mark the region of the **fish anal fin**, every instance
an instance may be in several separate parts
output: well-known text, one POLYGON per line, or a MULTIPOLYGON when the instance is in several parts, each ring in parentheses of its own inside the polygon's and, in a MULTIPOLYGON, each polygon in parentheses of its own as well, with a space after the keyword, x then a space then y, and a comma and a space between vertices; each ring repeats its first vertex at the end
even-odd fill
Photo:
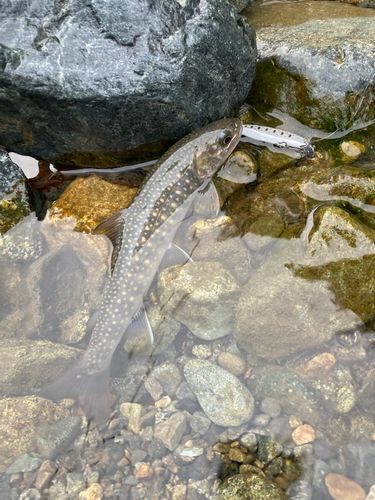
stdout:
POLYGON ((188 253, 178 246, 172 243, 165 254, 159 267, 159 272, 169 267, 177 265, 184 265, 189 261, 193 262, 193 260, 188 253))
POLYGON ((144 306, 142 307, 134 316, 126 331, 126 335, 129 339, 129 337, 134 338, 142 336, 146 334, 149 336, 151 345, 154 341, 154 337, 152 329, 146 310, 144 306))
POLYGON ((96 235, 99 234, 103 234, 109 238, 115 248, 119 235, 119 233, 122 227, 124 220, 126 216, 126 210, 128 209, 123 209, 107 219, 101 223, 93 230, 92 229, 92 234, 96 235))
POLYGON ((96 374, 88 375, 82 368, 82 358, 74 365, 61 377, 44 388, 38 395, 46 399, 57 401, 67 398, 72 398, 76 400, 83 409, 88 420, 92 419, 99 425, 103 424, 108 420, 110 409, 109 374, 110 370, 110 360, 105 368, 96 374))

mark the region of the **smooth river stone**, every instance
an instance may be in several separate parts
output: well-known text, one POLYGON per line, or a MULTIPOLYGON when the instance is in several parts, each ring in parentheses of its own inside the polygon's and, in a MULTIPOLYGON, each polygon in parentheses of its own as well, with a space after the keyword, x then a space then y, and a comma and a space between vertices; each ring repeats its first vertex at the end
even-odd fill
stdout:
POLYGON ((366 496, 366 492, 362 487, 353 481, 339 474, 333 473, 329 473, 325 479, 325 483, 328 489, 331 496, 334 500, 365 500, 366 496))
POLYGON ((187 382, 194 393, 207 417, 214 423, 221 426, 236 426, 241 425, 250 420, 253 414, 254 408, 254 400, 252 395, 248 389, 232 374, 220 367, 209 361, 201 359, 196 359, 188 361, 184 368, 184 372, 187 382))

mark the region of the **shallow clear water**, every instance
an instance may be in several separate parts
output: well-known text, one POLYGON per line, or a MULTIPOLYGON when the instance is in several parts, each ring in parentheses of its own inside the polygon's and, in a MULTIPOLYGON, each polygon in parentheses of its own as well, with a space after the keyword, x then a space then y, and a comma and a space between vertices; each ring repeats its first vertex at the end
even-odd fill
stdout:
MULTIPOLYGON (((374 125, 343 137, 318 142, 314 160, 297 160, 256 147, 250 152, 259 169, 257 182, 237 185, 215 220, 191 216, 181 225, 175 241, 191 255, 195 262, 162 271, 145 299, 156 340, 152 347, 147 336, 125 338, 114 355, 111 371, 113 401, 109 423, 100 427, 88 424, 77 402, 66 400, 59 406, 34 398, 43 386, 73 363, 88 344, 87 321, 98 308, 109 271, 110 245, 104 237, 73 232, 74 219, 37 220, 32 214, 0 239, 0 330, 3 342, 0 348, 1 395, 0 408, 0 464, 4 498, 39 498, 64 500, 87 497, 79 493, 90 487, 94 498, 143 499, 240 499, 229 479, 242 474, 240 490, 260 489, 263 498, 290 498, 330 499, 324 476, 337 473, 353 480, 367 493, 375 481, 375 430, 374 345, 375 285, 373 274, 375 255, 374 155, 375 131, 374 125), (350 140, 367 148, 358 158, 343 156, 342 143, 350 140)), ((275 125, 275 117, 264 115, 263 124, 275 125)))

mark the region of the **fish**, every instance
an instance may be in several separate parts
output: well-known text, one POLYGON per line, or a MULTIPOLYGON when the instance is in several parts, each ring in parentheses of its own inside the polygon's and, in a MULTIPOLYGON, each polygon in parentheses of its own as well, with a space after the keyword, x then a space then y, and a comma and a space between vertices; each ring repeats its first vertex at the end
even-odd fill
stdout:
MULTIPOLYGON (((212 213, 218 202, 218 197, 211 178, 233 151, 241 138, 242 122, 235 118, 224 118, 191 133, 179 141, 166 152, 152 168, 139 188, 129 207, 119 212, 100 224, 92 233, 106 235, 113 244, 111 266, 112 274, 104 290, 102 303, 93 320, 93 329, 88 347, 77 363, 58 379, 41 391, 41 397, 54 400, 72 398, 78 401, 85 412, 87 419, 102 424, 107 421, 110 409, 109 375, 112 356, 120 341, 126 332, 147 328, 152 342, 152 333, 144 306, 144 299, 164 259, 169 252, 179 252, 178 248, 172 245, 173 238, 181 222, 190 215, 196 205, 201 212, 202 206, 210 207, 212 213)), ((186 254, 181 248, 182 260, 186 261, 186 254)))

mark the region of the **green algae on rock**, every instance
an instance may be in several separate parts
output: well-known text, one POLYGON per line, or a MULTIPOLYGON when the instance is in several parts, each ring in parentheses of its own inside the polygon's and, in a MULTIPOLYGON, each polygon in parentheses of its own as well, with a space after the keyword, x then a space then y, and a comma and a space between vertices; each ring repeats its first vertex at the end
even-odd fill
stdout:
POLYGON ((276 484, 266 477, 260 474, 253 474, 243 475, 239 474, 231 477, 225 480, 221 487, 221 491, 216 500, 286 500, 287 498, 285 494, 276 484))
POLYGON ((232 333, 234 321, 234 313, 233 309, 239 296, 240 288, 234 277, 223 265, 216 262, 200 261, 202 262, 190 262, 182 266, 174 266, 166 269, 160 273, 156 291, 164 311, 174 319, 186 325, 196 336, 205 340, 213 340, 232 333))
POLYGON ((31 209, 29 195, 29 189, 27 180, 21 169, 11 160, 8 154, 0 150, 0 235, 5 233, 23 219, 31 213, 31 209))
POLYGON ((282 27, 274 25, 257 30, 257 42, 259 58, 256 77, 249 95, 249 101, 253 104, 259 103, 286 112, 306 125, 332 132, 339 128, 345 128, 355 118, 364 122, 372 120, 374 115, 375 97, 374 68, 375 38, 372 18, 312 20, 299 25, 282 27))

